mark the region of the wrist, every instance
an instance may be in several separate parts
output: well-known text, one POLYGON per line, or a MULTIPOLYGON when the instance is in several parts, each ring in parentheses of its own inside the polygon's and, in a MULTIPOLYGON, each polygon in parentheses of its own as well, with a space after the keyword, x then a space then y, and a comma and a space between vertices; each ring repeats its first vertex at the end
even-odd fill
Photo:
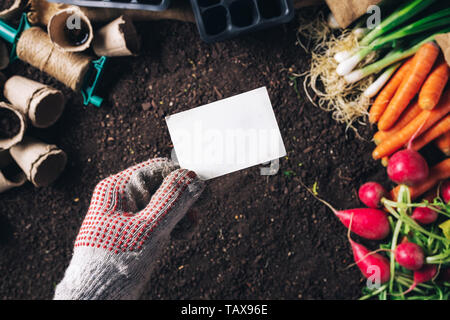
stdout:
POLYGON ((139 297, 142 288, 141 284, 145 282, 145 274, 144 270, 133 267, 137 260, 142 259, 135 254, 119 255, 101 249, 88 247, 75 248, 72 259, 61 282, 56 286, 54 300, 106 300, 129 299, 135 299, 139 297))

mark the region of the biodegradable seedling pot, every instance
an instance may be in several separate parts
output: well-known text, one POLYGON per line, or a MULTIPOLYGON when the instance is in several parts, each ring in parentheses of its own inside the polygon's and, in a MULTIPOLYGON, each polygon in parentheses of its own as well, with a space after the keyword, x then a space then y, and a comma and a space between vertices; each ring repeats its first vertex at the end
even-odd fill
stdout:
POLYGON ((28 2, 28 0, 14 0, 14 2, 9 7, 4 9, 5 10, 0 11, 0 19, 7 20, 12 20, 18 17, 26 6, 28 2))
POLYGON ((33 126, 40 128, 46 128, 54 124, 59 119, 63 112, 64 108, 64 97, 61 91, 35 81, 19 76, 14 76, 7 80, 4 86, 4 96, 11 102, 14 107, 28 117, 33 126))
POLYGON ((90 45, 93 39, 93 29, 90 21, 82 11, 75 7, 62 10, 52 16, 47 26, 48 34, 52 42, 60 49, 67 52, 80 52, 86 50, 90 45))
POLYGON ((0 151, 8 149, 22 140, 26 129, 26 121, 25 117, 21 112, 17 110, 12 106, 4 102, 0 102, 0 151))
POLYGON ((11 155, 18 165, 24 172, 28 180, 32 182, 37 187, 42 187, 47 186, 54 182, 60 175, 66 166, 67 158, 66 153, 54 145, 50 145, 30 137, 25 137, 23 141, 10 149, 11 155))
POLYGON ((121 16, 99 30, 95 35, 93 43, 93 49, 97 56, 126 56, 137 55, 140 49, 140 40, 135 28, 131 19, 125 16, 121 16))
POLYGON ((4 192, 12 188, 20 186, 24 184, 27 180, 25 174, 21 170, 14 162, 11 156, 7 150, 0 152, 0 193, 4 192))

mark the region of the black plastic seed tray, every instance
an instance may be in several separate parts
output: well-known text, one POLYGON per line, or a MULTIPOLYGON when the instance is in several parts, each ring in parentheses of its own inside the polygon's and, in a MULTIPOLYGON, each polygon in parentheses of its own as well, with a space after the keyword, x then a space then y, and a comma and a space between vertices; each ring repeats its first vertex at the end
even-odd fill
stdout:
POLYGON ((99 7, 106 8, 133 9, 138 10, 161 11, 166 10, 169 6, 171 0, 47 0, 50 2, 54 2, 71 4, 79 6, 99 7))
POLYGON ((288 22, 294 17, 294 10, 292 0, 191 0, 192 7, 197 21, 197 25, 202 39, 207 42, 212 42, 219 41, 234 37, 244 33, 254 31, 288 22))

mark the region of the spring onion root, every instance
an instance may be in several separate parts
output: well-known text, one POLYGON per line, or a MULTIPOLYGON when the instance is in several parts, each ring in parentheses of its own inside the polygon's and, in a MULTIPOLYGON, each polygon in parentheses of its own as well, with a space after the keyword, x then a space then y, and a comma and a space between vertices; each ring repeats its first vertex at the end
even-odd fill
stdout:
MULTIPOLYGON (((299 34, 309 36, 313 42, 311 66, 304 79, 304 88, 308 98, 312 104, 332 113, 332 118, 341 123, 345 123, 348 128, 356 129, 352 124, 360 117, 368 114, 367 111, 371 100, 361 93, 372 83, 374 77, 368 77, 358 83, 348 84, 345 79, 337 74, 336 69, 339 63, 335 59, 341 55, 342 59, 351 57, 359 50, 357 33, 347 30, 343 31, 339 36, 334 35, 323 17, 319 17, 310 24, 303 24, 299 30, 299 34)), ((364 62, 369 63, 375 58, 374 55, 368 55, 364 62)))

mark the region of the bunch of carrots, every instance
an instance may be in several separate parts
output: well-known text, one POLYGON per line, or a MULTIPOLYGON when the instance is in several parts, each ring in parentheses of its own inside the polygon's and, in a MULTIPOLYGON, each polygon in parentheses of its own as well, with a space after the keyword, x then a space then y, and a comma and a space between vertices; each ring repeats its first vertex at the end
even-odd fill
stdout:
MULTIPOLYGON (((450 90, 447 86, 450 74, 450 69, 439 48, 433 41, 423 44, 414 56, 405 61, 378 94, 369 112, 369 122, 378 125, 379 130, 374 136, 374 141, 377 145, 372 155, 374 159, 381 159, 383 165, 388 166, 390 159, 394 153, 403 148, 418 151, 432 142, 448 157, 450 156, 450 90)), ((450 159, 448 158, 431 169, 428 178, 421 184, 410 188, 412 198, 416 198, 426 192, 440 181, 450 178, 450 159)), ((394 188, 393 197, 398 192, 394 188)))

